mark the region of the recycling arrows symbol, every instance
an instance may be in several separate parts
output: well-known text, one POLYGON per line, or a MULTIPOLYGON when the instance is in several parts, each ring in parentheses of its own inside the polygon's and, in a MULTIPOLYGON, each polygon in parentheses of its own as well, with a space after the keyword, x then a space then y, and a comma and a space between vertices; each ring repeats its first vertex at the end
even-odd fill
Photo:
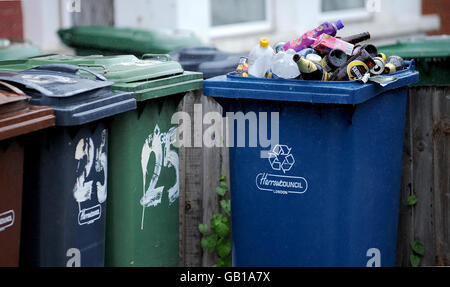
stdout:
POLYGON ((290 170, 293 166, 295 162, 295 160, 291 153, 291 148, 290 148, 286 145, 279 145, 277 144, 269 154, 269 161, 273 170, 282 171, 285 173, 290 170))

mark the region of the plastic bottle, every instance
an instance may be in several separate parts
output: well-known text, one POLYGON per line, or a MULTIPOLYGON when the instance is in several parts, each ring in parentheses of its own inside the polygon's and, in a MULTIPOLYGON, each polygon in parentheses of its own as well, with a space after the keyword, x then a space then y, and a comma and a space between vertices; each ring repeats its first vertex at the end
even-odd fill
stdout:
POLYGON ((322 59, 320 55, 311 53, 312 54, 308 54, 305 58, 306 59, 313 62, 320 64, 322 64, 322 59))
POLYGON ((286 51, 282 50, 273 56, 270 68, 270 71, 272 75, 272 78, 294 79, 301 75, 296 62, 294 62, 293 57, 295 54, 295 50, 290 49, 286 51))
POLYGON ((305 33, 300 37, 295 40, 288 42, 284 45, 284 50, 293 49, 297 52, 310 47, 314 43, 314 39, 318 38, 322 34, 327 34, 331 36, 335 36, 338 30, 342 29, 344 26, 343 20, 338 20, 336 23, 326 22, 323 23, 318 27, 305 33))
POLYGON ((269 46, 269 39, 264 37, 260 39, 260 43, 256 46, 250 51, 248 59, 249 69, 249 73, 251 76, 263 78, 269 70, 271 61, 274 54, 273 48, 269 46))
POLYGON ((248 77, 248 58, 246 57, 240 57, 239 63, 235 71, 235 72, 237 76, 248 77))
POLYGON ((368 32, 364 32, 362 33, 361 33, 345 37, 344 37, 340 39, 351 44, 356 44, 363 41, 370 39, 370 33, 368 32))
POLYGON ((277 53, 281 51, 285 51, 284 48, 284 44, 285 46, 286 42, 277 42, 279 43, 275 44, 273 48, 275 53, 277 53))
POLYGON ((311 48, 307 48, 305 49, 304 49, 298 52, 298 55, 301 57, 305 58, 308 56, 306 55, 312 54, 316 54, 317 56, 318 52, 311 48))
POLYGON ((328 79, 328 74, 321 65, 301 57, 297 54, 293 55, 293 59, 297 64, 298 68, 300 71, 303 79, 306 80, 320 80, 327 81, 328 79))

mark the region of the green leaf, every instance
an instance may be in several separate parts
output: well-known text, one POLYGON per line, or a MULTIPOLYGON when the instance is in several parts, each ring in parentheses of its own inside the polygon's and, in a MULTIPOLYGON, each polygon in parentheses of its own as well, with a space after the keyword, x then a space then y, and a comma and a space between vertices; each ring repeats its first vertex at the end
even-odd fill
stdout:
POLYGON ((201 234, 206 235, 206 234, 208 230, 208 224, 199 224, 199 230, 201 234))
POLYGON ((206 243, 208 247, 210 253, 214 253, 213 252, 216 246, 218 238, 217 234, 212 234, 206 238, 207 243, 206 243))
POLYGON ((418 256, 414 254, 411 254, 410 257, 410 262, 412 267, 418 267, 420 264, 421 258, 418 256))
POLYGON ((412 195, 408 197, 407 202, 408 206, 413 206, 417 204, 418 200, 417 196, 416 195, 412 195))
POLYGON ((202 249, 205 249, 207 246, 208 242, 206 238, 204 236, 201 240, 201 245, 202 249))
POLYGON ((223 218, 222 214, 214 214, 210 222, 211 224, 211 230, 215 232, 217 232, 216 230, 218 225, 222 223, 223 219, 223 218))
POLYGON ((220 204, 224 211, 226 215, 230 216, 231 214, 231 207, 230 200, 222 200, 221 199, 220 204))
POLYGON ((224 267, 232 267, 232 254, 230 253, 224 260, 224 267))
POLYGON ((217 251, 220 258, 223 258, 227 256, 231 253, 231 244, 230 240, 219 240, 218 244, 217 245, 217 251))
POLYGON ((221 222, 221 223, 217 225, 216 230, 217 235, 222 238, 223 238, 229 233, 230 229, 228 225, 224 223, 221 222))
POLYGON ((417 254, 421 256, 424 256, 424 247, 423 243, 419 240, 416 240, 410 243, 410 244, 413 251, 417 254))
POLYGON ((217 195, 218 193, 220 196, 224 196, 226 193, 227 189, 222 188, 222 187, 219 186, 217 187, 216 188, 217 195))
POLYGON ((226 182, 224 181, 220 181, 219 186, 220 187, 226 190, 228 190, 228 186, 226 182))
POLYGON ((224 174, 222 174, 219 180, 222 181, 226 181, 227 176, 224 174))
POLYGON ((223 259, 219 258, 218 261, 217 266, 220 267, 224 267, 225 265, 225 261, 223 259))

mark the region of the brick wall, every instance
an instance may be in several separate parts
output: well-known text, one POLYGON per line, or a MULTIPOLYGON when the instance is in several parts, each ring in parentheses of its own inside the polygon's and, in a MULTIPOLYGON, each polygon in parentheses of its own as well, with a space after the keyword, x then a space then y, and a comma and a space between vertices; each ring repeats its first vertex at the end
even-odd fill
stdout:
POLYGON ((23 24, 22 17, 21 0, 10 0, 6 1, 4 0, 0 0, 0 38, 17 39, 23 39, 23 24))
POLYGON ((450 0, 422 0, 422 14, 439 14, 440 18, 441 24, 440 30, 430 32, 427 34, 431 35, 446 34, 450 34, 450 0))

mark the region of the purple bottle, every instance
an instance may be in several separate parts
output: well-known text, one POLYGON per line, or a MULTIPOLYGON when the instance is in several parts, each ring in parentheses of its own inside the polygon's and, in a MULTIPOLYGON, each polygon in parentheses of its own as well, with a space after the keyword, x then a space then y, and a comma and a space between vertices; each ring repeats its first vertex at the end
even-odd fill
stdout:
POLYGON ((302 36, 295 40, 288 42, 284 45, 284 50, 293 49, 297 52, 303 49, 308 48, 313 44, 315 39, 319 37, 322 34, 327 34, 331 36, 335 36, 338 30, 342 29, 344 26, 343 20, 338 20, 336 23, 326 22, 323 23, 318 27, 303 34, 302 36))

